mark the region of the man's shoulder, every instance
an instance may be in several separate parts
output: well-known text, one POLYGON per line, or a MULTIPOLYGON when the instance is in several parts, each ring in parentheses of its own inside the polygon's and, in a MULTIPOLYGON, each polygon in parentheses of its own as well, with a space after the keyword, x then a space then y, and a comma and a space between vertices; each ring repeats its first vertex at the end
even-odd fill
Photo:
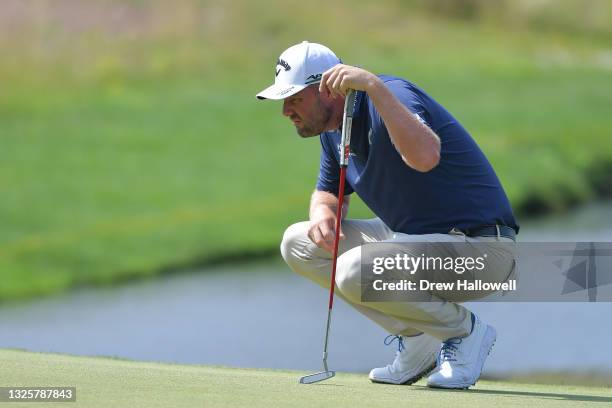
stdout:
POLYGON ((377 77, 382 80, 386 87, 397 97, 404 102, 414 100, 422 100, 426 93, 415 84, 409 80, 401 77, 384 74, 381 74, 377 77))
POLYGON ((387 86, 392 85, 408 87, 410 88, 415 87, 414 83, 406 79, 401 77, 384 74, 379 74, 381 75, 377 75, 387 86))
MULTIPOLYGON (((410 108, 416 105, 423 106, 428 99, 425 93, 417 86, 413 82, 401 77, 383 74, 377 75, 383 82, 388 89, 405 105, 410 108)), ((372 104, 368 104, 370 112, 370 115, 378 115, 378 113, 372 104)))

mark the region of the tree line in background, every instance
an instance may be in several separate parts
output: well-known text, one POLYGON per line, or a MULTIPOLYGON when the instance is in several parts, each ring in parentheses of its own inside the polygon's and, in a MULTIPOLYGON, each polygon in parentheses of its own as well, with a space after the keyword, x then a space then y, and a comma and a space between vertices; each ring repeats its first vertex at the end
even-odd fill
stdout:
POLYGON ((402 4, 407 7, 416 7, 425 11, 447 17, 471 21, 501 21, 512 26, 521 26, 536 29, 558 30, 566 32, 570 31, 582 34, 588 33, 601 35, 607 37, 612 37, 612 2, 607 0, 401 0, 402 4))

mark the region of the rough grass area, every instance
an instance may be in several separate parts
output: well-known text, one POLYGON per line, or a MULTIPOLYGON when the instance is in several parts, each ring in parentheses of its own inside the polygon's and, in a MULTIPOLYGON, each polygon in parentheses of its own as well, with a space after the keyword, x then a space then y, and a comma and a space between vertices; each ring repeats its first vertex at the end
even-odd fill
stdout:
MULTIPOLYGON (((254 408, 331 406, 336 408, 387 406, 478 408, 483 407, 600 407, 612 404, 612 395, 609 388, 523 384, 504 382, 481 381, 469 391, 430 390, 421 382, 412 386, 390 386, 370 383, 365 375, 340 373, 329 381, 312 385, 298 385, 298 378, 306 373, 300 372, 159 364, 100 358, 89 358, 6 350, 0 350, 0 386, 76 386, 77 401, 69 406, 82 407, 195 407, 250 407, 254 408)), ((30 406, 47 406, 36 402, 30 406)))
MULTIPOLYGON (((310 1, 288 5, 280 0, 215 2, 188 0, 172 2, 58 0, 53 2, 11 0, 0 3, 0 76, 0 300, 44 294, 80 285, 107 284, 240 254, 274 251, 286 226, 307 216, 307 203, 318 169, 318 141, 298 139, 276 102, 256 103, 254 95, 273 80, 274 63, 282 49, 304 39, 328 43, 345 61, 377 72, 401 75, 415 81, 451 110, 476 138, 495 166, 515 207, 530 212, 558 211, 610 191, 612 168, 612 52, 609 25, 600 24, 610 10, 606 2, 593 2, 597 32, 589 33, 588 17, 576 12, 576 2, 538 2, 535 16, 547 16, 547 30, 540 30, 531 13, 523 20, 511 14, 499 19, 487 12, 486 18, 457 19, 414 2, 310 1), (568 15, 586 19, 578 28, 562 25, 568 15)), ((368 216, 367 208, 354 204, 351 216, 368 216)))

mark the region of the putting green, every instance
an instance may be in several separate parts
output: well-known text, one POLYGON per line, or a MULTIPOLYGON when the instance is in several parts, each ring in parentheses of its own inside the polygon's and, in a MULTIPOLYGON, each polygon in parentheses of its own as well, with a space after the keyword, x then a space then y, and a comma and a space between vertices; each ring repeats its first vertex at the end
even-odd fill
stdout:
MULTIPOLYGON (((608 388, 523 384, 502 382, 481 381, 470 391, 452 391, 428 389, 422 382, 412 386, 390 386, 369 383, 365 375, 339 373, 336 377, 326 382, 313 385, 300 385, 297 380, 304 372, 178 365, 36 353, 0 349, 0 386, 76 386, 77 402, 72 407, 251 407, 255 408, 286 407, 371 407, 378 406, 437 407, 568 407, 585 406, 600 407, 612 405, 612 390, 608 388)), ((43 407, 49 404, 38 402, 19 406, 43 407)), ((49 405, 55 407, 60 406, 54 403, 49 405)))

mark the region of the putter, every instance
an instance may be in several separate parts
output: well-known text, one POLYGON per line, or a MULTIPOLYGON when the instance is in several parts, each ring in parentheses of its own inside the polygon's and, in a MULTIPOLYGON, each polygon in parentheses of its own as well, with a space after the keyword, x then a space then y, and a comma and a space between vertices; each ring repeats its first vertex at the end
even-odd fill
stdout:
POLYGON ((350 150, 350 142, 352 121, 356 96, 355 91, 348 89, 345 100, 341 141, 340 162, 340 168, 338 200, 338 206, 336 212, 336 219, 334 243, 332 257, 332 270, 331 274, 327 320, 323 356, 323 371, 301 377, 298 383, 305 384, 310 384, 315 383, 329 379, 335 376, 335 371, 329 370, 327 364, 328 348, 328 344, 334 296, 335 280, 341 221, 344 196, 345 179, 350 150))

